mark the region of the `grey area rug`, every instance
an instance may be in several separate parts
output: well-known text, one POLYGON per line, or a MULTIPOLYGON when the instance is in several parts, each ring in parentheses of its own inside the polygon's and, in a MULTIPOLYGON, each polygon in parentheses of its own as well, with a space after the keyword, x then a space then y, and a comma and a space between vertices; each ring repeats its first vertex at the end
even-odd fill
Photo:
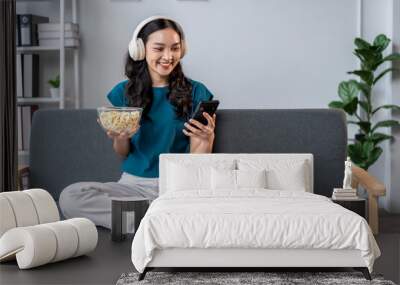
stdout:
POLYGON ((391 281, 383 279, 382 275, 372 275, 373 281, 366 280, 361 272, 148 272, 144 280, 138 281, 139 273, 123 273, 115 285, 129 285, 138 284, 142 285, 149 284, 155 284, 159 285, 168 284, 174 285, 197 284, 211 284, 215 285, 220 284, 224 285, 247 284, 278 284, 282 285, 301 284, 324 284, 332 285, 363 284, 396 285, 391 281))

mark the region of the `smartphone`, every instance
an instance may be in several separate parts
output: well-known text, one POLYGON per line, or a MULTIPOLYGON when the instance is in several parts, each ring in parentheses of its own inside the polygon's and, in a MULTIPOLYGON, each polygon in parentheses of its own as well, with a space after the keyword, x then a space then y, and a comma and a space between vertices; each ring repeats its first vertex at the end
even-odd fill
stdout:
POLYGON ((208 123, 207 119, 203 116, 203 112, 207 112, 212 118, 213 115, 216 111, 219 104, 219 101, 217 100, 213 100, 209 101, 202 101, 197 105, 196 109, 192 115, 191 118, 196 120, 205 125, 209 124, 208 123))

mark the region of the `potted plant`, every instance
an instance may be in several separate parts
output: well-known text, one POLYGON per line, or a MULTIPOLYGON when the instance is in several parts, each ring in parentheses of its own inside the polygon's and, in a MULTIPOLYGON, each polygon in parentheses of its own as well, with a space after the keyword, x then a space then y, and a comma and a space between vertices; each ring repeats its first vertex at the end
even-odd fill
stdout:
POLYGON ((355 116, 357 120, 350 120, 346 122, 349 124, 355 124, 359 126, 359 133, 355 135, 355 143, 347 145, 348 155, 355 164, 366 170, 379 158, 383 151, 379 145, 383 140, 393 139, 393 136, 378 132, 378 128, 400 126, 399 122, 395 120, 387 120, 378 122, 373 124, 371 121, 374 115, 382 109, 387 109, 400 110, 400 106, 396 105, 391 105, 373 106, 372 102, 373 88, 382 77, 394 70, 392 67, 384 69, 378 73, 376 69, 384 63, 390 61, 396 61, 400 60, 400 54, 396 53, 384 56, 383 52, 390 43, 390 39, 381 33, 374 40, 372 44, 360 38, 356 38, 354 42, 355 46, 354 54, 361 62, 361 67, 359 70, 349 71, 348 74, 353 74, 359 77, 359 81, 353 79, 341 82, 338 87, 338 95, 342 101, 333 101, 329 103, 329 108, 338 108, 343 110, 350 116, 355 116), (358 106, 362 109, 365 114, 365 118, 361 118, 357 113, 358 106), (358 97, 359 93, 363 96, 358 97))
POLYGON ((59 98, 59 93, 60 79, 58 74, 54 79, 52 79, 48 80, 48 84, 49 83, 51 87, 50 89, 50 93, 52 98, 59 98))

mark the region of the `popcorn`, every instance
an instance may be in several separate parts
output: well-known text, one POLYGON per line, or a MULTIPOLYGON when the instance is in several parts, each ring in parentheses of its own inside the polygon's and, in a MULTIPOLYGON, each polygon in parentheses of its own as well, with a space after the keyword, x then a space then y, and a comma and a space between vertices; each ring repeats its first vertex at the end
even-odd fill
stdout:
POLYGON ((105 130, 120 133, 124 131, 127 132, 131 132, 136 129, 139 123, 141 114, 141 108, 130 108, 132 109, 127 108, 123 109, 123 108, 119 109, 113 108, 100 108, 98 110, 100 122, 105 130))

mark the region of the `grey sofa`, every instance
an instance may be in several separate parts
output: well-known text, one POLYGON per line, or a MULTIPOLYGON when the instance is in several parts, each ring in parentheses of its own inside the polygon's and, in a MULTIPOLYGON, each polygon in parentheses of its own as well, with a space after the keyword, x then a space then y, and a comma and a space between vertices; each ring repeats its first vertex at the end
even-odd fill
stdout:
MULTIPOLYGON (((286 110, 219 110, 217 114, 216 137, 214 147, 214 152, 219 153, 312 153, 314 157, 314 192, 321 195, 330 196, 334 187, 340 187, 343 180, 344 164, 346 156, 347 132, 344 112, 327 109, 288 109, 286 110)), ((31 133, 30 158, 30 187, 38 187, 43 188, 50 192, 57 201, 61 192, 67 185, 81 181, 116 181, 121 174, 120 169, 121 160, 113 151, 111 141, 98 124, 96 120, 96 110, 83 110, 39 110, 34 115, 31 133)))

